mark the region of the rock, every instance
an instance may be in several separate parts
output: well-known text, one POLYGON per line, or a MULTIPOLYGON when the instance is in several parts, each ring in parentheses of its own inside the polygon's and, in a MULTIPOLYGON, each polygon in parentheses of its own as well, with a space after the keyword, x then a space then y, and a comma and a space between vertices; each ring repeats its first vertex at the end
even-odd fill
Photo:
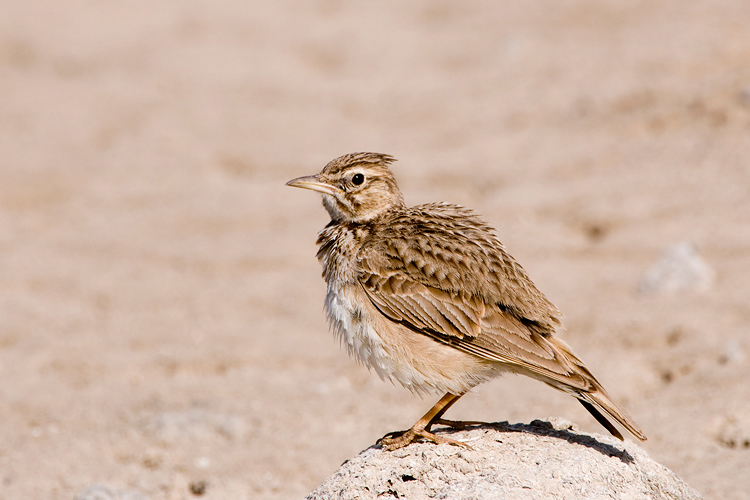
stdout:
POLYGON ((632 442, 623 442, 607 436, 574 432, 560 425, 556 428, 548 422, 535 421, 528 425, 501 423, 473 426, 462 431, 446 430, 452 438, 467 442, 472 450, 450 445, 435 445, 431 443, 416 443, 397 451, 387 453, 375 444, 347 462, 308 496, 307 500, 392 499, 423 499, 428 498, 458 500, 520 499, 551 500, 609 499, 638 500, 644 499, 696 500, 702 498, 700 494, 682 481, 668 469, 650 459, 643 450, 632 442))
POLYGON ((682 242, 667 247, 657 262, 644 274, 639 285, 639 292, 646 294, 656 293, 661 294, 689 290, 701 292, 709 289, 714 282, 714 272, 700 256, 695 246, 689 242, 682 242))

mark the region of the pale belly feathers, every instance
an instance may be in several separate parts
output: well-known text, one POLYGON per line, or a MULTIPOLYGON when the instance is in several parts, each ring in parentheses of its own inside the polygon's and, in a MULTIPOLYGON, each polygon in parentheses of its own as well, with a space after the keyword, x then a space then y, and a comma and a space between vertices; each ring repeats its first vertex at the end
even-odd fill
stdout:
POLYGON ((399 383, 414 393, 421 394, 432 392, 461 394, 489 379, 500 375, 503 371, 499 365, 490 363, 435 341, 388 320, 373 306, 366 308, 354 304, 367 304, 361 300, 354 300, 356 285, 347 291, 335 291, 329 285, 325 304, 331 330, 356 360, 377 373, 381 379, 399 383))
POLYGON ((347 349, 349 354, 370 369, 374 370, 382 380, 392 380, 397 371, 392 359, 387 352, 379 335, 373 328, 371 319, 368 311, 354 305, 350 299, 343 293, 337 294, 329 283, 325 302, 326 310, 330 326, 334 334, 347 349))

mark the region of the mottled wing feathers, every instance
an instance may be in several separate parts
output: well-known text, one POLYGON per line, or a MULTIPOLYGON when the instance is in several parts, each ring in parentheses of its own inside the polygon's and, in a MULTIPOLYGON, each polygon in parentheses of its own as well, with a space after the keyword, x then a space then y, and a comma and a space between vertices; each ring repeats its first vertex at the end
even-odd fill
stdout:
POLYGON ((367 295, 380 311, 394 321, 405 323, 414 329, 427 331, 448 337, 470 340, 476 338, 481 332, 481 318, 476 310, 443 290, 432 289, 422 284, 410 282, 405 287, 401 279, 394 285, 389 279, 384 283, 378 283, 377 275, 369 274, 363 283, 367 295))
POLYGON ((381 231, 371 233, 360 251, 358 260, 363 288, 374 305, 389 318, 466 352, 547 378, 564 381, 566 385, 582 390, 590 390, 590 384, 553 346, 547 339, 560 324, 560 313, 536 288, 521 267, 505 251, 488 226, 467 210, 452 205, 435 204, 413 208, 382 225, 381 231))
POLYGON ((458 206, 439 203, 423 205, 400 211, 389 220, 382 222, 369 236, 358 254, 364 271, 379 274, 383 270, 386 277, 416 282, 435 289, 476 298, 487 304, 499 304, 513 314, 551 332, 560 326, 560 312, 533 284, 523 268, 506 252, 490 227, 471 211, 458 206))

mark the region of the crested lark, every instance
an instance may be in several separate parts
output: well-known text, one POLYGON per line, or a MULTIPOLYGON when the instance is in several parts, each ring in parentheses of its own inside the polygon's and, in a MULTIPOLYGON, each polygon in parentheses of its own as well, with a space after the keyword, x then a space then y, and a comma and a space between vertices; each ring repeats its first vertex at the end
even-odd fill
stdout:
POLYGON ((612 418, 640 440, 647 439, 633 419, 607 395, 606 391, 568 345, 554 336, 561 325, 561 313, 534 285, 522 267, 506 252, 492 228, 470 210, 441 202, 408 208, 388 166, 394 159, 386 154, 354 153, 334 159, 317 175, 294 179, 286 185, 319 191, 332 221, 318 234, 318 256, 327 285, 325 304, 330 326, 356 359, 375 371, 383 379, 396 380, 415 393, 433 392, 446 393, 410 430, 388 434, 379 441, 386 449, 397 449, 423 438, 438 443, 463 444, 429 432, 435 424, 461 425, 441 418, 445 411, 474 386, 506 372, 528 375, 576 398, 613 436, 623 437, 607 417, 612 418))

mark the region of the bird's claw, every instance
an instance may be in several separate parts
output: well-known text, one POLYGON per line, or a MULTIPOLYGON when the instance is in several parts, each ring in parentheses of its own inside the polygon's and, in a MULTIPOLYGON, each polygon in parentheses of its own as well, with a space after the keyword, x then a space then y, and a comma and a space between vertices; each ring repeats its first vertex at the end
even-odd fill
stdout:
POLYGON ((414 428, 405 431, 399 431, 388 433, 376 443, 388 451, 393 451, 405 447, 414 442, 421 440, 426 440, 438 444, 449 444, 466 448, 472 450, 471 446, 463 442, 445 437, 439 436, 424 429, 414 428))

